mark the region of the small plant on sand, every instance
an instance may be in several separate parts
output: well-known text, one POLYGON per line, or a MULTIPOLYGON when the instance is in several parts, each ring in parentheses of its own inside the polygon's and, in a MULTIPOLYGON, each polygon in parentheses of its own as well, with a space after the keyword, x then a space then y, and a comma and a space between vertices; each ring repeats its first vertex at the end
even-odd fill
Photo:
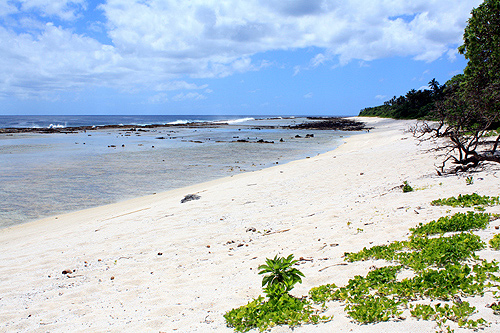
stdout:
POLYGON ((409 185, 410 184, 406 181, 403 182, 403 188, 402 186, 403 193, 411 192, 415 190, 409 185))
POLYGON ((468 176, 466 179, 466 185, 473 185, 474 181, 472 176, 468 176))
POLYGON ((296 283, 303 283, 301 278, 305 275, 297 269, 292 267, 297 261, 293 259, 293 255, 289 255, 287 258, 274 256, 274 259, 266 259, 266 264, 259 266, 258 269, 260 270, 259 274, 268 274, 263 277, 262 284, 263 287, 268 286, 264 290, 270 289, 272 290, 283 289, 284 293, 288 293, 296 283))
POLYGON ((287 294, 293 288, 296 283, 301 283, 304 274, 292 266, 298 261, 293 259, 293 254, 285 258, 276 256, 272 259, 266 259, 266 264, 259 266, 260 271, 259 274, 266 274, 263 278, 262 285, 268 300, 261 296, 253 300, 246 305, 231 310, 224 315, 228 327, 233 327, 236 331, 245 332, 255 328, 263 331, 277 325, 288 325, 292 327, 297 326, 303 323, 317 323, 330 320, 331 318, 318 315, 320 311, 313 308, 311 302, 306 298, 298 298, 287 294))

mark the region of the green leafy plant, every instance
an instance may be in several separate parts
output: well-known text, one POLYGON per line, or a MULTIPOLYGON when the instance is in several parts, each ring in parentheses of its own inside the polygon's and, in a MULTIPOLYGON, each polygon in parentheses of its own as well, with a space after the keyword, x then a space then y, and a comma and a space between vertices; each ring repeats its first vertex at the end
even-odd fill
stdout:
MULTIPOLYGON (((357 275, 350 279, 344 287, 338 287, 332 283, 312 288, 307 297, 296 298, 288 294, 295 284, 302 281, 303 274, 292 266, 297 262, 292 255, 285 258, 266 259, 266 264, 259 266, 260 274, 264 274, 262 285, 268 299, 261 296, 241 307, 230 311, 224 315, 228 326, 242 332, 255 328, 262 331, 277 325, 297 326, 306 323, 317 323, 332 320, 332 317, 320 315, 327 309, 327 302, 339 301, 344 303, 346 313, 358 323, 374 323, 393 319, 404 320, 401 316, 409 305, 411 315, 419 319, 435 321, 441 330, 453 331, 447 323, 451 321, 464 328, 477 329, 489 325, 483 318, 473 319, 469 318, 477 311, 469 303, 460 301, 460 297, 470 297, 500 290, 500 267, 496 261, 480 260, 475 252, 485 247, 485 242, 469 231, 486 227, 494 215, 469 212, 444 217, 426 224, 420 224, 411 230, 410 239, 364 249, 355 253, 344 253, 345 260, 350 262, 359 260, 382 259, 393 263, 389 265, 373 269, 364 276, 357 275), (398 274, 403 271, 411 271, 410 277, 398 278, 398 274), (438 300, 442 302, 437 304, 424 304, 426 300, 438 300), (456 232, 449 236, 445 236, 449 232, 456 232), (439 233, 438 237, 431 236, 439 233), (420 300, 419 304, 412 303, 420 300)), ((490 242, 491 246, 500 245, 500 235, 496 235, 490 242)), ((500 313, 500 305, 493 303, 491 307, 495 314, 500 313)))
POLYGON ((253 300, 246 305, 232 310, 228 312, 224 315, 228 327, 233 327, 236 331, 245 332, 255 328, 263 331, 277 325, 288 325, 292 327, 300 325, 302 323, 318 323, 322 321, 329 320, 330 318, 318 315, 316 310, 314 310, 308 300, 294 297, 285 293, 277 297, 269 298, 267 301, 261 296, 253 300))
POLYGON ((395 317, 399 316, 404 312, 398 306, 404 302, 384 297, 371 295, 367 295, 363 297, 356 298, 356 302, 350 303, 346 306, 346 310, 349 315, 358 322, 363 324, 370 323, 374 323, 388 320, 395 317))
POLYGON ((281 293, 288 293, 296 283, 301 283, 304 276, 304 274, 297 269, 292 267, 297 261, 293 259, 293 255, 289 255, 287 258, 276 256, 272 259, 266 259, 266 264, 259 266, 258 269, 260 270, 258 274, 268 274, 263 277, 262 284, 263 287, 268 286, 265 290, 273 295, 281 293))
POLYGON ((468 212, 466 213, 457 213, 450 217, 448 216, 442 217, 435 221, 432 221, 426 224, 421 223, 415 228, 410 229, 413 235, 422 235, 443 234, 447 232, 451 232, 472 230, 483 229, 487 227, 491 218, 491 214, 468 212))
MULTIPOLYGON (((416 304, 410 311, 411 315, 419 319, 436 321, 440 328, 444 328, 444 324, 449 320, 458 323, 459 326, 475 329, 482 327, 487 326, 487 323, 484 319, 480 318, 476 320, 468 319, 470 316, 476 312, 476 308, 472 306, 467 302, 454 302, 451 306, 447 304, 442 305, 440 302, 434 306, 425 304, 416 304)), ((450 330, 448 325, 448 330, 450 330)))
POLYGON ((496 234, 489 242, 490 247, 491 247, 496 250, 500 250, 500 234, 496 234))
POLYGON ((319 314, 320 310, 314 309, 307 298, 299 298, 289 295, 288 293, 296 283, 301 283, 304 274, 297 269, 292 267, 297 261, 293 259, 293 254, 285 258, 276 256, 272 259, 266 259, 266 264, 259 266, 260 271, 259 274, 268 274, 263 277, 262 285, 267 296, 267 300, 261 296, 253 300, 246 305, 228 311, 224 316, 227 326, 231 327, 240 332, 245 332, 255 328, 263 331, 277 325, 288 325, 292 327, 297 326, 303 323, 316 323, 331 320, 331 317, 323 316, 319 314))
POLYGON ((488 214, 469 212, 441 218, 426 224, 421 224, 412 230, 408 240, 365 248, 355 253, 344 253, 345 260, 350 262, 359 260, 384 259, 398 265, 381 267, 371 271, 365 276, 355 276, 343 287, 337 287, 333 284, 314 288, 310 292, 310 299, 325 306, 327 301, 345 301, 347 314, 360 323, 371 323, 399 318, 402 312, 410 304, 412 315, 420 319, 435 321, 441 329, 451 330, 449 326, 444 326, 449 319, 462 327, 476 329, 489 324, 483 319, 469 319, 476 310, 465 302, 432 306, 423 304, 411 305, 412 301, 430 299, 448 302, 459 296, 481 295, 495 287, 500 287, 495 283, 500 281, 498 263, 479 259, 475 252, 485 247, 485 243, 478 236, 467 231, 485 228, 492 217, 488 214), (397 275, 403 270, 412 270, 414 276, 397 280, 397 275), (446 232, 457 232, 461 233, 445 236, 446 232), (439 237, 427 237, 439 233, 439 237))
POLYGON ((402 186, 403 193, 411 192, 415 190, 409 185, 410 184, 406 181, 403 182, 403 188, 402 186))
POLYGON ((444 199, 438 199, 431 202, 431 205, 438 206, 443 206, 462 207, 485 206, 491 206, 500 204, 499 197, 480 196, 476 193, 470 194, 460 195, 456 198, 452 197, 444 199))

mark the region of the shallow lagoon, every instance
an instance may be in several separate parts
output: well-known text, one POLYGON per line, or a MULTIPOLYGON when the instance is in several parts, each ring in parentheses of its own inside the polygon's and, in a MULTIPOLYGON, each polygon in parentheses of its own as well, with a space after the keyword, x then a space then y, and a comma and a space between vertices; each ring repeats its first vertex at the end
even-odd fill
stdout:
POLYGON ((129 130, 120 129, 84 131, 66 134, 60 133, 47 134, 21 133, 10 135, 0 135, 0 228, 40 218, 124 200, 182 187, 239 173, 257 170, 273 165, 307 157, 331 150, 338 146, 346 133, 337 131, 297 130, 265 127, 291 124, 305 119, 266 119, 232 123, 220 127, 208 128, 204 127, 190 128, 166 127, 149 129, 129 130), (275 143, 257 143, 258 139, 275 143), (313 138, 305 138, 305 134, 314 134, 313 138), (250 142, 235 142, 243 139, 250 142))

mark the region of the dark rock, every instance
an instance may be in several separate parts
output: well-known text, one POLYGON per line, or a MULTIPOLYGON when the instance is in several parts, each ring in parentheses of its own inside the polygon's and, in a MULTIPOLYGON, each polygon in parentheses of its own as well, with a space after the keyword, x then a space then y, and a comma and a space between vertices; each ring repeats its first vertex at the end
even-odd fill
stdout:
POLYGON ((194 194, 189 194, 185 196, 181 201, 181 203, 183 203, 194 200, 198 200, 202 197, 201 196, 194 194))

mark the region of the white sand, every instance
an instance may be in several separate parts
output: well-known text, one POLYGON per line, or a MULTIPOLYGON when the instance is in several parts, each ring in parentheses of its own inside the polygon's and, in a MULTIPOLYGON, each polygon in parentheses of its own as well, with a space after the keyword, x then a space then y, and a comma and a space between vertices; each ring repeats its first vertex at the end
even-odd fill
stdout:
MULTIPOLYGON (((299 268, 307 277, 292 291, 295 296, 305 295, 310 288, 328 283, 343 285, 355 275, 366 274, 371 266, 381 266, 385 263, 371 261, 343 264, 343 253, 406 238, 409 228, 445 215, 449 208, 429 206, 432 199, 474 192, 492 196, 498 196, 500 169, 494 166, 474 175, 474 184, 467 187, 464 176, 437 177, 434 166, 438 161, 432 153, 427 152, 427 144, 419 146, 411 135, 404 132, 412 122, 363 118, 377 129, 345 139, 346 143, 334 151, 307 159, 151 196, 50 218, 6 229, 0 231, 0 331, 31 332, 105 331, 118 332, 232 332, 225 325, 223 314, 230 309, 243 305, 262 293, 257 267, 268 257, 291 254, 313 260, 302 262, 299 268), (418 191, 403 194, 399 187, 405 179, 418 191), (196 192, 202 199, 181 204, 180 199, 196 192), (76 270, 73 274, 62 275, 64 269, 76 270), (277 233, 262 235, 267 229, 277 233), (254 227, 258 232, 246 231, 254 227)), ((351 322, 339 302, 333 303, 328 313, 336 315, 334 321, 316 326, 308 325, 298 328, 294 332, 422 332, 435 330, 435 323, 415 320, 405 311, 406 321, 361 326, 351 322)), ((499 317, 484 305, 494 300, 488 295, 469 300, 478 307, 479 315, 493 323, 485 332, 500 332, 499 317)), ((495 233, 496 220, 488 229, 476 233, 488 241, 495 233)), ((498 251, 482 250, 481 257, 500 259, 498 251)), ((490 207, 487 211, 500 213, 500 207, 490 207)), ((272 332, 288 332, 289 328, 281 327, 272 332)))

